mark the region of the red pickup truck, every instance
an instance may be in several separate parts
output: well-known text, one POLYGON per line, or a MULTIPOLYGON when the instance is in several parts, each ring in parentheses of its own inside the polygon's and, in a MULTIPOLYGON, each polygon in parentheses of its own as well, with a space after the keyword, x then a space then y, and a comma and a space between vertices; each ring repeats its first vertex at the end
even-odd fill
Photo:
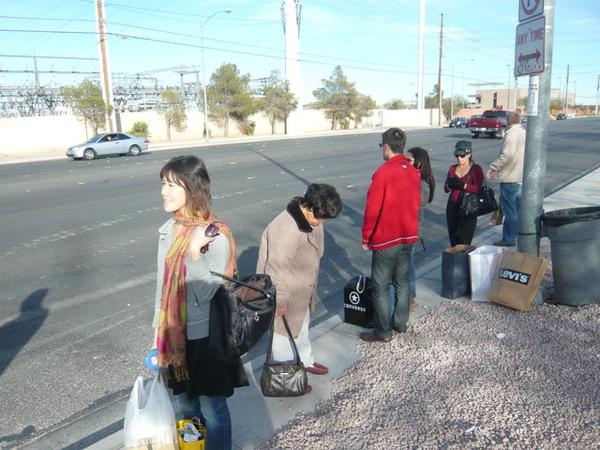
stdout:
POLYGON ((507 116, 511 112, 507 110, 501 110, 493 109, 491 110, 487 110, 482 114, 481 118, 473 118, 469 120, 469 129, 473 138, 478 138, 481 133, 484 133, 490 136, 502 139, 506 133, 507 116))

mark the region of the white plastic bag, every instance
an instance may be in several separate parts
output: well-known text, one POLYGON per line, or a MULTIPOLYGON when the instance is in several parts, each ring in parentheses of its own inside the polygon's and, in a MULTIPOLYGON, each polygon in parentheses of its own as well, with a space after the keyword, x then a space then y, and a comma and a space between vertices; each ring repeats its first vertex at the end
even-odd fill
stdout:
POLYGON ((471 289, 471 300, 478 301, 489 302, 486 296, 491 286, 491 284, 501 259, 502 253, 506 248, 488 245, 479 247, 469 253, 469 262, 471 289))
POLYGON ((160 379, 157 371, 156 376, 144 387, 143 377, 139 376, 136 381, 126 407, 124 423, 124 439, 126 449, 148 449, 175 450, 179 447, 173 407, 166 388, 160 379))

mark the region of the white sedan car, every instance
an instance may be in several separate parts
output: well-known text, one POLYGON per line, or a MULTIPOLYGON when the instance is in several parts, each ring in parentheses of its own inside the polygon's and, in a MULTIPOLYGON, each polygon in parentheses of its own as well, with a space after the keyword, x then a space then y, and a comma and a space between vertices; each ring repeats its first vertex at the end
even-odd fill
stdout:
POLYGON ((66 155, 77 160, 81 159, 92 160, 98 156, 113 155, 127 155, 137 156, 140 152, 148 149, 149 140, 144 137, 139 137, 124 133, 111 132, 96 135, 85 143, 68 148, 66 155))

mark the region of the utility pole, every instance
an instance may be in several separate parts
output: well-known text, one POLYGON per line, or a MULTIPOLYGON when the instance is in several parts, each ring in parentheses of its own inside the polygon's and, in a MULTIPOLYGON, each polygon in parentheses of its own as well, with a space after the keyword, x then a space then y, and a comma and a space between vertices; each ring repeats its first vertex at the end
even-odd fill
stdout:
POLYGON ((441 125, 442 111, 442 99, 443 95, 442 90, 442 72, 443 50, 443 32, 444 14, 441 14, 440 42, 439 66, 438 79, 438 125, 441 125))
POLYGON ((290 90, 296 97, 298 101, 298 105, 297 109, 291 112, 286 121, 286 134, 295 135, 300 135, 304 134, 303 112, 304 106, 304 100, 300 59, 300 25, 302 4, 301 0, 282 0, 281 9, 285 38, 285 78, 289 83, 290 90))
POLYGON ((567 66, 566 85, 565 104, 565 115, 569 114, 568 113, 568 102, 569 82, 569 70, 570 66, 568 64, 567 66))
POLYGON ((595 114, 598 115, 598 100, 600 96, 600 75, 598 75, 598 84, 596 87, 596 110, 595 114))
POLYGON ((98 39, 101 67, 100 75, 101 79, 101 86, 104 100, 107 109, 106 120, 106 130, 110 132, 115 131, 115 120, 113 104, 113 95, 111 74, 109 61, 107 37, 105 26, 105 21, 104 0, 96 0, 96 12, 98 32, 98 39))
POLYGON ((418 57, 418 77, 417 100, 417 109, 422 110, 425 108, 424 103, 424 45, 425 21, 425 0, 420 0, 419 26, 418 57))

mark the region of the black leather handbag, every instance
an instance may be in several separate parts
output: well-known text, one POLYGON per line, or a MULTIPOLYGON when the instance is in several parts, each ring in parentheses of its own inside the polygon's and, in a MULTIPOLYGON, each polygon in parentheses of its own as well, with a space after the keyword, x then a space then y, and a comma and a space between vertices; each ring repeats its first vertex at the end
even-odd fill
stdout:
POLYGON ((272 362, 271 357, 274 329, 271 329, 267 351, 267 355, 261 376, 261 391, 265 397, 292 397, 301 396, 306 393, 308 382, 307 374, 304 365, 301 360, 291 332, 285 316, 285 314, 282 319, 288 335, 289 340, 293 350, 294 356, 293 362, 285 363, 272 362))
POLYGON ((223 278, 229 282, 220 285, 210 302, 209 337, 209 350, 214 357, 225 362, 233 362, 251 349, 272 326, 276 307, 276 290, 269 275, 263 274, 252 275, 239 280, 211 271, 212 275, 223 278))
MULTIPOLYGON (((495 199, 494 191, 489 187, 488 187, 484 177, 484 184, 480 193, 476 194, 465 191, 462 191, 461 195, 460 214, 461 217, 465 217, 480 216, 492 213, 499 208, 495 199)), ((467 181, 467 185, 470 180, 470 170, 467 181)))

